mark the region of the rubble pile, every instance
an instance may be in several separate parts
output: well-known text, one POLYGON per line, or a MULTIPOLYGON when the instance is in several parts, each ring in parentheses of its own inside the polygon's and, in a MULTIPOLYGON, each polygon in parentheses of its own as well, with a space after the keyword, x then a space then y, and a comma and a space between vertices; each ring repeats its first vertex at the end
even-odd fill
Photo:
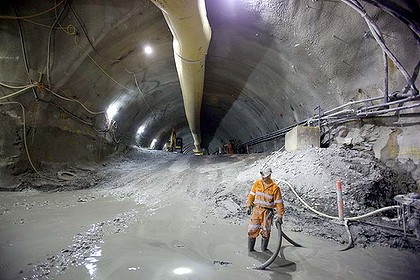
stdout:
MULTIPOLYGON (((229 223, 243 225, 245 234, 248 217, 246 213, 246 198, 253 183, 259 176, 259 172, 263 166, 270 165, 273 170, 272 177, 282 189, 285 205, 284 230, 289 231, 300 232, 344 243, 348 243, 348 235, 342 222, 317 215, 303 205, 284 181, 288 182, 302 199, 316 210, 331 216, 337 216, 336 180, 342 181, 344 204, 344 217, 356 217, 387 206, 397 205, 394 196, 411 192, 417 189, 416 182, 410 175, 396 166, 390 167, 378 161, 373 154, 366 151, 355 150, 339 145, 333 145, 329 148, 309 148, 303 151, 289 152, 281 150, 267 154, 208 156, 201 157, 145 150, 135 148, 126 150, 103 163, 90 165, 74 164, 42 165, 42 174, 26 173, 18 175, 14 184, 0 184, 1 190, 13 190, 34 189, 40 191, 77 191, 83 189, 91 189, 102 196, 113 196, 122 199, 133 199, 138 203, 154 208, 164 205, 163 199, 177 193, 181 193, 197 203, 204 204, 210 209, 206 214, 225 220, 229 223)), ((397 213, 393 210, 350 223, 350 229, 356 246, 372 246, 377 244, 420 252, 420 243, 410 231, 404 237, 401 221, 397 219, 397 213)))
MULTIPOLYGON (((416 181, 405 171, 397 166, 392 168, 378 161, 373 154, 365 151, 353 150, 345 146, 333 145, 328 148, 310 148, 306 150, 293 152, 279 151, 272 154, 264 163, 273 166, 273 177, 289 182, 304 201, 317 210, 331 216, 338 216, 337 202, 336 181, 340 180, 343 188, 344 208, 344 217, 357 217, 381 208, 398 204, 393 198, 399 194, 404 194, 415 191, 417 187, 416 181)), ((404 238, 402 231, 402 224, 397 218, 397 211, 386 211, 377 215, 351 223, 351 231, 356 245, 367 246, 380 243, 385 246, 408 248, 419 252, 420 246, 412 234, 410 238, 404 238)), ((303 232, 344 243, 348 240, 344 225, 336 220, 329 220, 310 211, 300 202, 287 185, 278 182, 282 189, 287 210, 286 219, 291 222, 284 225, 292 231, 303 232)))

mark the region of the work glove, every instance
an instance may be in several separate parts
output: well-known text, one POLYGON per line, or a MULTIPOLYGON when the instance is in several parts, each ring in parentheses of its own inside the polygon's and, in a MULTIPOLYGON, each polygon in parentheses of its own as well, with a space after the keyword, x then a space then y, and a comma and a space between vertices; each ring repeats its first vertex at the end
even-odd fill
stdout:
POLYGON ((252 207, 248 207, 247 210, 247 214, 250 215, 251 215, 252 211, 252 207))

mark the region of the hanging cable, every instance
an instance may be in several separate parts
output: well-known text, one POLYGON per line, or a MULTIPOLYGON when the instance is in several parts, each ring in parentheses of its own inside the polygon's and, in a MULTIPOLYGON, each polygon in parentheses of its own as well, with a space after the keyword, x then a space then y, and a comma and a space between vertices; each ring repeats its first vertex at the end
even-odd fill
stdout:
POLYGON ((55 9, 62 4, 63 4, 64 0, 62 0, 62 1, 53 7, 49 9, 39 13, 33 15, 23 16, 8 16, 0 15, 0 19, 13 20, 21 19, 25 19, 37 17, 41 15, 45 14, 55 9))
POLYGON ((50 74, 50 52, 52 33, 55 27, 64 11, 66 7, 66 5, 64 5, 56 19, 50 29, 48 37, 47 46, 47 55, 46 68, 47 80, 49 84, 50 85, 51 85, 50 74))
MULTIPOLYGON (((29 65, 26 51, 24 39, 21 24, 19 19, 17 19, 17 21, 19 29, 21 44, 22 48, 23 56, 25 67, 28 77, 29 82, 32 84, 32 82, 30 78, 29 67, 29 65)), ((32 87, 32 91, 36 100, 38 97, 34 87, 33 89, 32 87)), ((18 16, 18 12, 16 8, 14 7, 16 15, 18 16)))
POLYGON ((26 152, 27 157, 30 164, 32 168, 36 173, 40 175, 40 174, 36 168, 35 167, 32 161, 30 156, 29 151, 27 144, 26 133, 26 128, 25 111, 24 106, 19 102, 13 101, 9 101, 11 102, 0 102, 0 105, 4 105, 17 104, 21 106, 22 110, 23 128, 23 135, 24 145, 26 152))
POLYGON ((95 52, 95 53, 99 54, 91 41, 89 36, 88 35, 87 30, 85 26, 74 9, 72 5, 71 0, 68 0, 68 4, 70 8, 71 11, 75 17, 79 24, 84 34, 92 48, 95 52))
POLYGON ((80 101, 76 99, 64 97, 64 96, 58 94, 49 88, 47 87, 45 87, 45 91, 46 90, 55 96, 61 99, 66 101, 75 102, 82 106, 85 110, 91 114, 96 115, 101 114, 105 114, 105 112, 103 111, 98 111, 96 112, 89 109, 80 101))
POLYGON ((134 72, 133 74, 136 86, 140 94, 143 98, 144 101, 148 107, 152 114, 155 120, 156 118, 156 116, 153 111, 151 107, 146 100, 144 93, 142 92, 138 84, 137 77, 136 79, 136 75, 134 72))
POLYGON ((32 86, 32 84, 21 86, 14 86, 10 85, 0 82, 0 85, 11 89, 21 89, 26 88, 32 86))
POLYGON ((404 67, 387 47, 384 42, 380 31, 376 24, 375 24, 357 0, 352 0, 352 2, 348 0, 340 0, 349 6, 359 13, 366 22, 370 31, 377 42, 382 49, 390 58, 398 68, 407 81, 411 88, 413 92, 411 93, 414 95, 418 95, 418 91, 412 79, 404 67))
MULTIPOLYGON (((345 109, 337 112, 337 111, 346 107, 377 100, 383 99, 385 97, 381 96, 371 98, 354 101, 353 100, 347 103, 334 108, 323 113, 294 124, 273 132, 263 135, 242 143, 240 147, 250 146, 276 139, 283 136, 295 127, 301 125, 305 125, 309 126, 316 122, 321 121, 321 126, 325 125, 325 123, 334 124, 343 123, 356 120, 359 120, 365 117, 374 116, 378 116, 393 112, 398 112, 409 109, 420 107, 420 103, 387 109, 383 109, 376 111, 368 111, 377 108, 383 108, 392 105, 399 105, 408 102, 416 101, 420 99, 420 95, 412 96, 401 95, 399 100, 374 105, 357 110, 351 109, 345 109)), ((413 77, 417 77, 416 73, 413 77)), ((419 67, 420 69, 420 62, 419 67)))
MULTIPOLYGON (((55 96, 63 100, 77 103, 81 106, 89 113, 95 115, 103 114, 106 119, 106 113, 103 111, 96 112, 89 109, 80 101, 76 99, 65 97, 40 84, 37 83, 32 85, 26 86, 17 86, 17 87, 4 84, 5 83, 0 83, 0 85, 11 88, 19 88, 21 89, 17 91, 8 95, 0 97, 0 101, 6 99, 14 97, 34 87, 38 87, 45 90, 55 96)), ((94 127, 92 123, 85 121, 82 119, 71 113, 63 108, 57 104, 52 104, 55 105, 68 114, 72 116, 77 119, 83 123, 90 125, 97 133, 103 133, 108 131, 108 129, 107 129, 103 131, 98 130, 94 127)), ((36 99, 40 101, 47 102, 45 101, 40 99, 36 99)))
POLYGON ((33 85, 31 85, 27 87, 21 89, 13 93, 9 94, 5 96, 0 97, 0 101, 6 99, 11 98, 20 94, 36 86, 35 84, 33 85))
MULTIPOLYGON (((412 13, 408 10, 402 7, 395 4, 391 1, 375 0, 364 0, 364 1, 373 5, 379 8, 393 16, 401 21, 408 26, 417 37, 417 41, 420 37, 420 30, 419 26, 418 21, 415 16, 418 16, 414 10, 412 13)), ((394 3, 398 3, 397 1, 394 3)))
POLYGON ((88 51, 81 46, 78 42, 78 35, 75 35, 74 42, 91 60, 100 70, 116 84, 120 86, 122 88, 129 91, 132 91, 132 89, 126 87, 117 81, 100 66, 95 60, 88 52, 88 51))

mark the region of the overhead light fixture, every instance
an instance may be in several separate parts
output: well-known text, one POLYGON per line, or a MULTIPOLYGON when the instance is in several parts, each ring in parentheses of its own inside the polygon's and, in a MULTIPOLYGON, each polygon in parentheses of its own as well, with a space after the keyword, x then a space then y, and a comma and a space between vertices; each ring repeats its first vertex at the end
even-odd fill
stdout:
POLYGON ((154 149, 156 145, 157 139, 153 139, 150 145, 150 149, 154 149))
POLYGON ((137 134, 142 134, 145 130, 145 125, 144 124, 140 126, 137 131, 137 134))
POLYGON ((108 120, 113 120, 117 113, 119 109, 118 107, 119 107, 117 103, 114 103, 110 105, 106 111, 107 116, 108 120))
POLYGON ((151 47, 149 46, 145 46, 144 48, 144 52, 147 54, 151 54, 153 51, 151 47))
POLYGON ((191 273, 193 271, 190 268, 180 267, 173 270, 174 275, 175 274, 178 275, 182 275, 191 273))

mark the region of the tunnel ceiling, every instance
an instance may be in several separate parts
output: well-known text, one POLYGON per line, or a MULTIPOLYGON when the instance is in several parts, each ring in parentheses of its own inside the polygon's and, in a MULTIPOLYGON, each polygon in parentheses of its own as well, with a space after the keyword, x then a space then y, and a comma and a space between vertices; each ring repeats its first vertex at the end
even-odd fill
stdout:
MULTIPOLYGON (((176 70, 172 45, 173 37, 159 9, 148 0, 104 1, 9 1, 4 3, 1 16, 0 82, 16 86, 29 84, 29 79, 41 82, 48 90, 38 87, 16 97, 30 110, 36 108, 39 122, 44 121, 46 126, 60 126, 60 121, 53 121, 57 114, 51 113, 58 108, 70 114, 83 125, 90 122, 98 132, 111 125, 114 131, 113 137, 129 144, 137 143, 142 146, 148 146, 157 138, 156 148, 161 148, 174 126, 187 147, 191 147, 192 141, 184 111, 180 86, 176 70), (103 114, 93 114, 107 111, 110 107, 115 110, 114 123, 109 126, 103 114), (78 103, 67 101, 50 92, 80 101, 90 112, 78 103), (151 47, 152 54, 145 53, 146 45, 151 47)), ((327 110, 349 101, 383 94, 383 61, 381 49, 370 34, 369 29, 361 16, 342 1, 309 1, 207 0, 206 5, 212 36, 206 60, 203 104, 201 114, 201 128, 204 146, 213 152, 221 142, 231 139, 243 142, 301 121, 313 115, 317 106, 327 110)), ((384 3, 404 14, 406 19, 412 20, 419 11, 418 1, 409 1, 405 4, 389 1, 370 0, 362 4, 384 34, 388 46, 412 75, 420 57, 416 37, 407 25, 387 11, 378 8, 378 3, 384 3)), ((389 71, 390 91, 401 90, 407 83, 392 62, 389 71)), ((1 87, 2 97, 17 90, 1 87)))

